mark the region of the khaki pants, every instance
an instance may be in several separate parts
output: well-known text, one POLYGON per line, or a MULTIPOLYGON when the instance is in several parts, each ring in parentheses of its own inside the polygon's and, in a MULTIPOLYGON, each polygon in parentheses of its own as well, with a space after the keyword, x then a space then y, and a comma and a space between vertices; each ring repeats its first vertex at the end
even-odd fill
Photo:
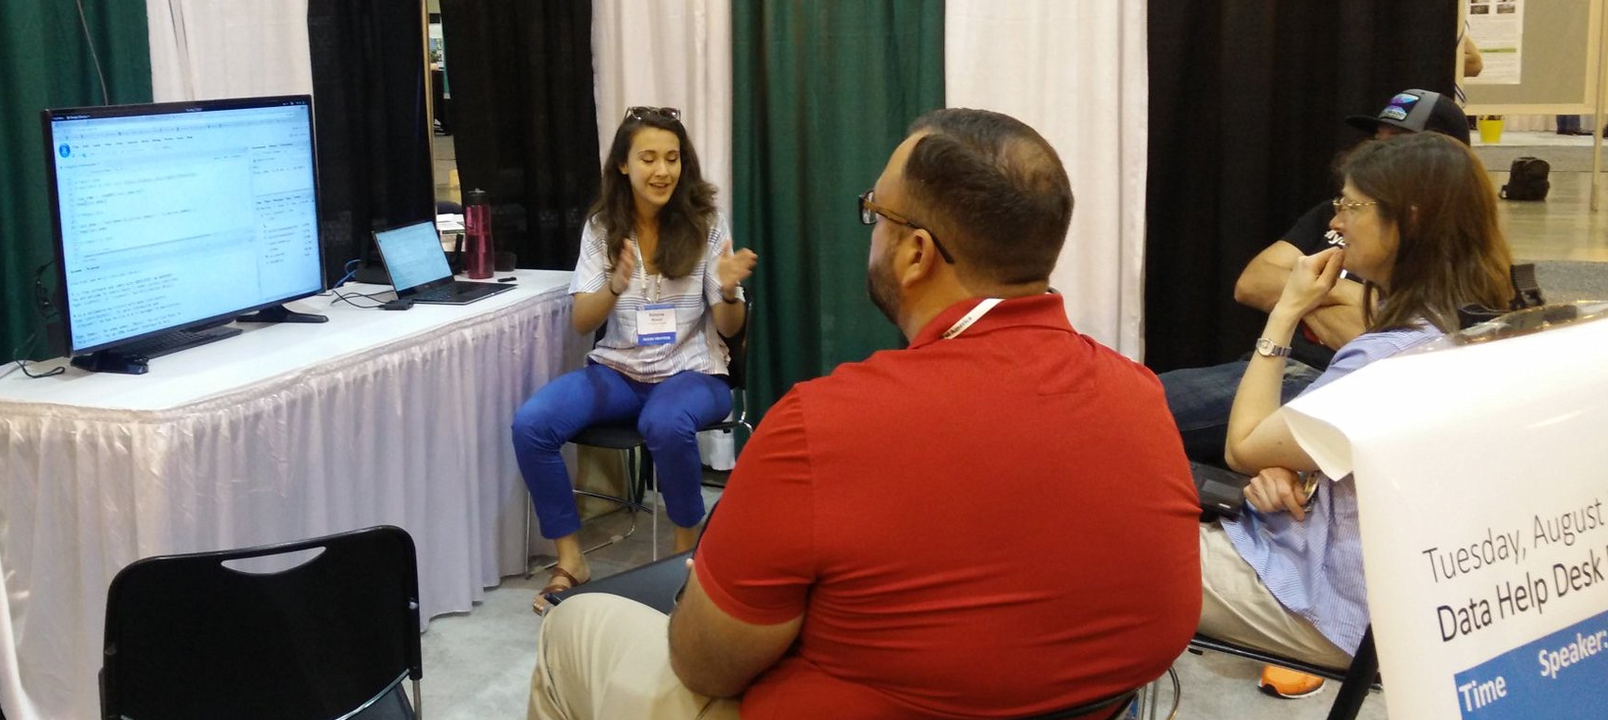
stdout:
POLYGON ((1286 610, 1259 579, 1255 571, 1237 552, 1218 523, 1201 524, 1199 544, 1202 568, 1203 602, 1198 632, 1208 637, 1247 646, 1329 667, 1346 668, 1351 662, 1350 655, 1333 644, 1306 620, 1286 610))
POLYGON ((644 605, 620 597, 599 593, 573 596, 549 611, 543 620, 538 641, 538 660, 532 676, 528 720, 579 720, 629 718, 656 720, 738 720, 738 702, 730 699, 712 699, 692 692, 684 687, 670 668, 667 637, 668 617, 644 605))

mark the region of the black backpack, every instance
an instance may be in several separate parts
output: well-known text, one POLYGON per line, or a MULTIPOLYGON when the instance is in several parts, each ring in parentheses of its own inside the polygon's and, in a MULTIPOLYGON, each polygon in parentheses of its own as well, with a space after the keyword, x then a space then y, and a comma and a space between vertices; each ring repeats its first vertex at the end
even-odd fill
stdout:
POLYGON ((1511 165, 1509 182, 1501 187, 1500 195, 1503 199, 1516 200, 1544 200, 1549 192, 1550 184, 1548 177, 1551 165, 1546 161, 1533 157, 1521 157, 1514 160, 1511 165))

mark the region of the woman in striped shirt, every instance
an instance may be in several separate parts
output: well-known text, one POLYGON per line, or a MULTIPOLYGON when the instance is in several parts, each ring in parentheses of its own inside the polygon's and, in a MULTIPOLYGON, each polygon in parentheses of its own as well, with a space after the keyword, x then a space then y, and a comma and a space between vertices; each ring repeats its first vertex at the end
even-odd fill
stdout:
POLYGON ((543 595, 587 582, 591 573, 576 538, 580 523, 560 448, 586 427, 600 423, 634 422, 645 439, 674 529, 675 551, 691 549, 704 514, 696 430, 726 417, 731 408, 726 375, 729 356, 723 338, 741 330, 746 310, 740 282, 750 275, 758 257, 749 249, 733 251, 728 222, 714 205, 715 186, 703 180, 699 161, 677 109, 632 106, 621 123, 604 164, 599 198, 590 210, 571 287, 574 330, 586 336, 604 328, 584 367, 548 382, 516 412, 513 424, 514 449, 533 501, 543 537, 553 540, 558 557, 549 583, 538 595, 532 609, 545 611, 543 595))

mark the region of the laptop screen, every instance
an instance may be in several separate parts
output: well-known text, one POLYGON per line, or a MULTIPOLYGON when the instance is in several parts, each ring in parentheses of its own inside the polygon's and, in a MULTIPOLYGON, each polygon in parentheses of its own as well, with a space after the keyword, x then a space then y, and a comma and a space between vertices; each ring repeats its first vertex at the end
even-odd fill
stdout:
POLYGON ((452 276, 433 221, 427 221, 376 232, 375 237, 394 288, 399 292, 452 276))

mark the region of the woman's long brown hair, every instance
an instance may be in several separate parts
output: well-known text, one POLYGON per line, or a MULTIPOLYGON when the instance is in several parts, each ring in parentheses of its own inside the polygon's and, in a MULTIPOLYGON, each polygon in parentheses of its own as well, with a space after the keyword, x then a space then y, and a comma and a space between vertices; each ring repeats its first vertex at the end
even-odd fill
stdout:
POLYGON ((715 219, 715 186, 703 179, 697 154, 682 123, 660 112, 646 111, 628 116, 618 128, 607 158, 603 163, 601 187, 598 198, 587 213, 605 233, 608 263, 612 263, 635 228, 636 212, 629 176, 619 172, 619 167, 627 162, 634 134, 644 128, 651 127, 670 131, 676 135, 680 144, 681 174, 672 195, 657 217, 659 237, 653 260, 662 275, 672 279, 687 276, 705 253, 705 243, 715 219))
POLYGON ((1363 314, 1369 331, 1410 327, 1424 319, 1446 333, 1459 328, 1457 309, 1473 303, 1494 309, 1505 309, 1513 294, 1510 278, 1511 252, 1497 221, 1495 194, 1482 164, 1467 146, 1432 131, 1366 142, 1347 156, 1340 166, 1342 177, 1375 202, 1381 218, 1397 226, 1399 240, 1387 289, 1367 283, 1363 314), (1375 309, 1375 295, 1383 296, 1375 309))

